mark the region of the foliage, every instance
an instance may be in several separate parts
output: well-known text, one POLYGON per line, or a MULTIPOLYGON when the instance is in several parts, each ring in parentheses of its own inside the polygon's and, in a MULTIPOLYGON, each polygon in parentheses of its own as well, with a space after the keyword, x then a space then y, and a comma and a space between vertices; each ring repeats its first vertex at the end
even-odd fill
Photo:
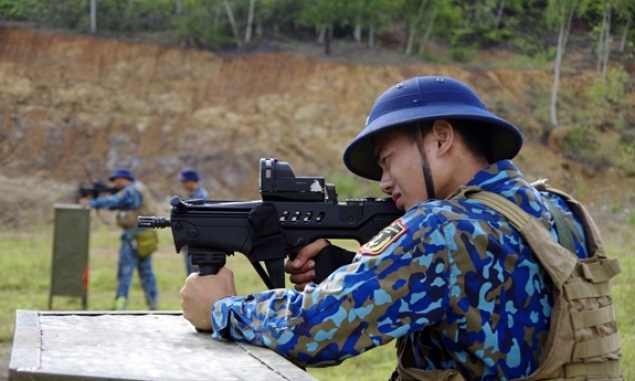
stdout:
POLYGON ((597 166, 611 165, 621 168, 630 176, 635 176, 635 142, 619 138, 628 124, 620 110, 625 109, 624 98, 629 76, 622 68, 613 67, 608 70, 605 82, 599 76, 586 94, 583 107, 579 107, 579 102, 569 101, 569 105, 574 104, 578 107, 565 107, 568 111, 565 116, 571 125, 567 132, 567 136, 562 142, 562 146, 567 152, 568 156, 580 161, 597 166), (600 143, 598 139, 599 131, 613 131, 618 138, 600 143))
POLYGON ((594 107, 599 107, 601 116, 605 117, 610 106, 618 106, 623 103, 623 99, 625 94, 625 86, 629 79, 629 74, 622 68, 615 67, 608 70, 607 82, 596 79, 593 86, 590 91, 589 95, 594 107))
POLYGON ((615 149, 611 156, 612 157, 611 164, 612 164, 624 170, 628 176, 635 176, 635 142, 627 142, 621 141, 616 144, 615 149))
POLYGON ((453 47, 451 50, 451 55, 453 59, 457 62, 462 63, 468 63, 472 61, 476 55, 477 49, 472 46, 462 46, 458 47, 453 47))
POLYGON ((363 179, 348 172, 337 171, 328 175, 327 182, 332 183, 335 185, 338 196, 338 200, 342 202, 347 199, 358 199, 366 197, 382 197, 386 196, 379 190, 379 182, 363 179))
MULTIPOLYGON (((317 0, 256 0, 254 20, 256 38, 315 39, 315 28, 333 27, 337 38, 349 38, 353 27, 358 26, 374 33, 414 32, 414 44, 421 44, 427 38, 449 44, 454 48, 481 48, 503 44, 532 54, 543 49, 547 6, 579 0, 317 0)), ((224 43, 234 38, 225 6, 230 6, 239 33, 243 33, 247 23, 249 2, 233 0, 97 0, 97 34, 130 36, 144 32, 175 32, 185 41, 196 47, 208 49, 223 49, 224 43)), ((39 26, 85 33, 89 31, 90 0, 0 0, 0 21, 26 21, 39 26)), ((617 0, 615 7, 617 15, 622 20, 632 20, 632 3, 626 0, 617 0)), ((597 5, 601 0, 583 0, 597 5)))

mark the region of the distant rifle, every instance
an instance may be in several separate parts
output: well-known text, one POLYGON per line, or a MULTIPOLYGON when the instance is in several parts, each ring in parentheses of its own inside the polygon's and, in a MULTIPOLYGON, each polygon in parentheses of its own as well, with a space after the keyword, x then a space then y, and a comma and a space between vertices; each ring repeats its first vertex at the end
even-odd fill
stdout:
POLYGON ((171 228, 177 254, 186 246, 193 265, 197 265, 201 275, 216 274, 221 267, 225 265, 226 256, 239 252, 246 255, 268 288, 285 288, 284 269, 286 250, 254 250, 254 239, 258 234, 250 215, 251 210, 266 203, 270 203, 278 221, 291 257, 295 257, 301 248, 320 238, 353 239, 362 244, 367 242, 384 228, 403 215, 390 198, 366 198, 338 203, 334 184, 326 184, 323 177, 296 177, 288 164, 274 159, 261 159, 259 183, 262 201, 183 200, 175 196, 170 200, 171 208, 170 219, 153 216, 139 216, 138 228, 171 228), (262 268, 261 261, 265 264, 267 271, 262 268))
POLYGON ((87 187, 82 185, 79 186, 77 190, 81 198, 85 198, 90 196, 94 199, 98 198, 102 194, 115 194, 118 190, 114 187, 108 187, 103 183, 97 180, 92 180, 92 186, 87 187))

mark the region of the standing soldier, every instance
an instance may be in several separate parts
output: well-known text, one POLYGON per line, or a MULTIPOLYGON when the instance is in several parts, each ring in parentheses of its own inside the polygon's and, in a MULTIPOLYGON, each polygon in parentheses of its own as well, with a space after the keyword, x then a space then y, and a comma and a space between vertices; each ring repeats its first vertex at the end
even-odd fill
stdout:
POLYGON ((116 219, 117 225, 123 229, 119 254, 118 275, 118 286, 114 306, 114 310, 126 310, 130 285, 135 267, 138 269, 149 310, 156 310, 158 293, 156 279, 151 266, 151 253, 157 250, 158 242, 156 232, 152 229, 141 229, 137 227, 138 215, 153 215, 150 206, 150 195, 145 185, 135 180, 131 172, 125 168, 118 168, 112 172, 109 179, 118 191, 116 194, 92 199, 84 198, 80 199, 80 204, 86 207, 119 210, 116 219))
POLYGON ((209 199, 208 192, 199 184, 200 178, 199 174, 195 169, 191 168, 184 168, 180 173, 178 179, 181 183, 183 187, 188 193, 188 197, 191 199, 209 199))
MULTIPOLYGON (((183 187, 188 193, 188 199, 209 199, 208 192, 199 184, 200 178, 199 174, 194 168, 185 168, 179 173, 178 179, 181 183, 183 187)), ((191 259, 187 254, 187 246, 183 250, 185 261, 187 275, 197 271, 191 263, 191 259)))

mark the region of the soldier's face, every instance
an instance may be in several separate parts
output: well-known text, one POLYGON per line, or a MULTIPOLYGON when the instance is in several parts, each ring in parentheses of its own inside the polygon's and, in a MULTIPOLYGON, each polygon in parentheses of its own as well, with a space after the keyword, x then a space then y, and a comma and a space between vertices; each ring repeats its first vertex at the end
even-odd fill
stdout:
POLYGON ((399 210, 408 211, 417 203, 428 199, 423 175, 421 155, 415 142, 401 129, 393 129, 378 134, 375 138, 375 148, 374 153, 382 172, 380 187, 383 192, 391 196, 399 210))
POLYGON ((115 178, 114 180, 113 178, 114 187, 119 190, 120 190, 126 187, 131 182, 129 179, 125 178, 115 178))
POLYGON ((186 191, 190 191, 190 192, 196 189, 197 183, 196 181, 190 180, 185 180, 187 181, 182 181, 181 183, 183 187, 186 191))

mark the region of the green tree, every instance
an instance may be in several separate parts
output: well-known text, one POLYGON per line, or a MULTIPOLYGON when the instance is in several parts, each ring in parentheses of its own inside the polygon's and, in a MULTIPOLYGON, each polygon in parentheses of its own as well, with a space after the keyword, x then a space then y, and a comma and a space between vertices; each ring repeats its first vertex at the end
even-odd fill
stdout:
POLYGON ((375 43, 375 34, 382 26, 391 22, 395 16, 399 14, 400 8, 404 0, 350 0, 346 2, 346 11, 342 14, 346 16, 341 19, 341 25, 353 25, 353 37, 355 41, 361 42, 361 35, 364 28, 368 28, 368 47, 374 47, 375 43))
POLYGON ((405 0, 403 6, 403 18, 406 24, 408 37, 405 49, 405 54, 410 55, 411 53, 415 35, 417 34, 427 6, 430 0, 405 0))
POLYGON ((550 113, 551 123, 553 127, 558 126, 557 113, 557 99, 561 66, 568 38, 572 20, 575 14, 581 15, 585 12, 588 5, 588 0, 549 0, 547 11, 547 19, 550 25, 558 31, 558 37, 556 59, 554 66, 554 81, 552 87, 550 113))
POLYGON ((295 0, 259 0, 260 6, 256 8, 255 14, 256 34, 262 34, 265 29, 271 30, 273 37, 279 37, 282 30, 294 32, 295 27, 298 22, 304 4, 295 0))
POLYGON ((348 23, 351 17, 349 12, 350 8, 347 4, 347 0, 305 0, 303 9, 298 20, 299 24, 309 26, 314 26, 324 34, 325 38, 324 44, 325 48, 325 54, 330 56, 330 44, 332 37, 332 30, 335 25, 342 25, 348 23))
POLYGON ((221 0, 183 0, 182 6, 183 11, 181 16, 177 18, 176 29, 181 35, 182 43, 187 46, 208 49, 217 49, 224 43, 231 39, 231 27, 223 16, 225 13, 224 6, 221 0))
POLYGON ((618 18, 622 20, 624 24, 620 46, 620 52, 624 52, 625 47, 626 43, 626 39, 628 34, 629 26, 633 21, 635 17, 635 2, 632 0, 615 0, 615 7, 617 14, 618 18))
POLYGON ((10 21, 33 21, 35 15, 42 14, 44 5, 40 0, 0 0, 0 19, 10 21))
POLYGON ((606 75, 610 51, 611 39, 610 33, 611 27, 611 18, 614 4, 612 0, 599 0, 598 3, 602 17, 600 27, 596 52, 597 53, 596 68, 596 73, 602 73, 602 81, 606 81, 606 75))
POLYGON ((463 21, 462 16, 461 9, 451 1, 443 0, 434 0, 426 17, 426 22, 422 25, 425 27, 425 31, 420 30, 419 32, 422 36, 419 42, 419 55, 423 55, 428 41, 430 40, 433 35, 447 37, 445 36, 450 36, 444 41, 448 42, 452 40, 451 35, 457 30, 463 21))

